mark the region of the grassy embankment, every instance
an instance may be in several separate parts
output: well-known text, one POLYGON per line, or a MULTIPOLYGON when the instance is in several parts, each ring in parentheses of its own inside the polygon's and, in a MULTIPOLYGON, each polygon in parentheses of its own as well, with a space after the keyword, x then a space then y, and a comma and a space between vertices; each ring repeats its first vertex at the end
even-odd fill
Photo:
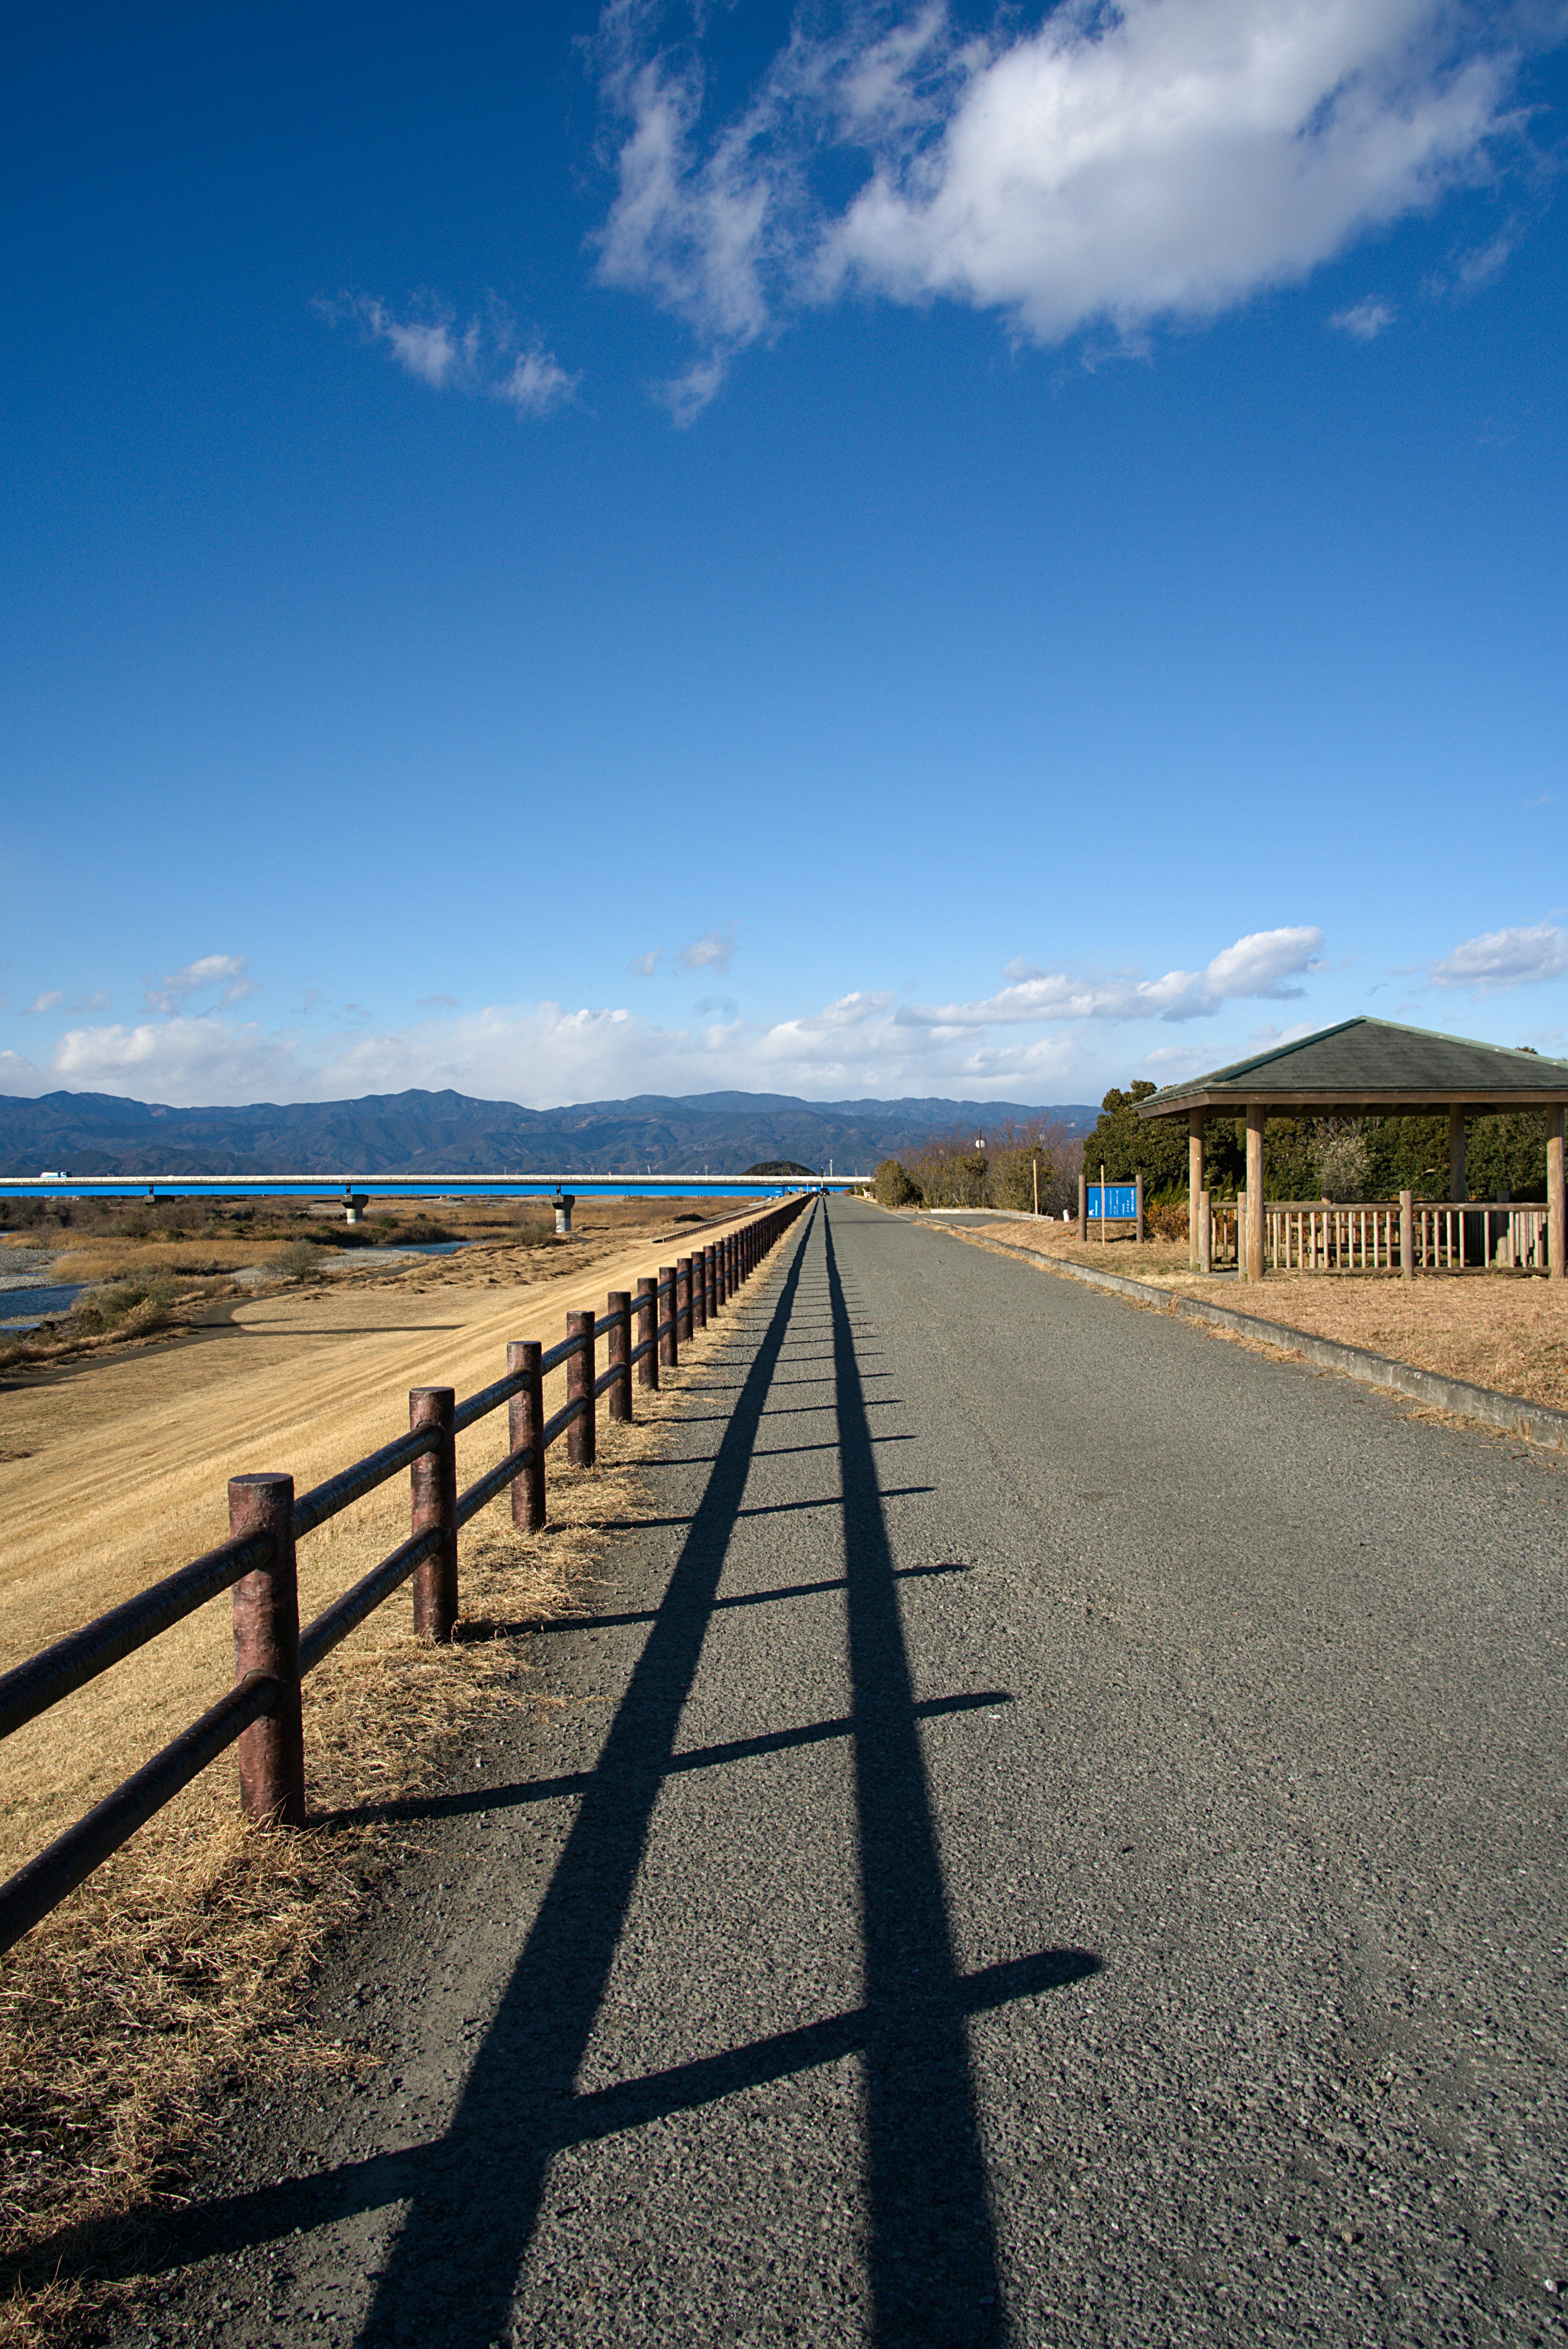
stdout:
POLYGON ((1537 1276, 1497 1269, 1424 1276, 1408 1285, 1394 1275, 1270 1273, 1260 1287, 1198 1278, 1189 1270, 1187 1241, 1078 1240, 1076 1226, 1026 1216, 1013 1223, 997 1217, 967 1238, 997 1241, 1215 1301, 1305 1332, 1346 1342, 1439 1373, 1554 1407, 1568 1408, 1568 1295, 1537 1276))

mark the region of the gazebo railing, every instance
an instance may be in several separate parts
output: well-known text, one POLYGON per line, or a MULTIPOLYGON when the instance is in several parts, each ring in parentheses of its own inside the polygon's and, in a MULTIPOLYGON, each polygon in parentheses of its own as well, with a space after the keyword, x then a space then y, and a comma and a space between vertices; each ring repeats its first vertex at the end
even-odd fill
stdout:
MULTIPOLYGON (((1270 1269, 1316 1272, 1400 1270, 1399 1201, 1348 1204, 1321 1201, 1270 1202, 1266 1204, 1265 1261, 1270 1269)), ((1545 1270, 1547 1211, 1542 1204, 1413 1202, 1414 1261, 1416 1270, 1457 1270, 1476 1260, 1478 1241, 1481 1264, 1516 1269, 1545 1270)), ((1220 1257, 1216 1228, 1215 1261, 1220 1257)))

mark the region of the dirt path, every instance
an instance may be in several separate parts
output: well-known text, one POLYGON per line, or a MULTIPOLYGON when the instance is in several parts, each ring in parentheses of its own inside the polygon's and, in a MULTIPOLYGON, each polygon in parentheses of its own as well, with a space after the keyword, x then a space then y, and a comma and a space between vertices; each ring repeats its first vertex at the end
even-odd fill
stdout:
MULTIPOLYGON (((206 1327, 108 1360, 72 1366, 0 1390, 0 1670, 17 1662, 226 1537, 228 1476, 261 1467, 292 1472, 301 1490, 407 1429, 406 1391, 416 1384, 452 1384, 462 1396, 502 1375, 508 1340, 561 1338, 568 1309, 603 1309, 604 1297, 691 1247, 695 1235, 652 1231, 605 1243, 592 1261, 549 1278, 518 1280, 521 1252, 437 1259, 394 1281, 344 1278, 211 1309, 206 1327)), ((229 1609, 211 1605, 5 1744, 0 1783, 0 1870, 16 1866, 215 1699, 232 1673, 229 1609)), ((398 1478, 301 1546, 301 1613, 310 1617, 407 1531, 407 1481, 398 1478)), ((459 1440, 459 1477, 468 1483, 504 1449, 504 1416, 493 1416, 459 1440)), ((547 1409, 563 1397, 563 1371, 547 1382, 547 1409)), ((703 1240, 749 1218, 704 1224, 703 1240)))

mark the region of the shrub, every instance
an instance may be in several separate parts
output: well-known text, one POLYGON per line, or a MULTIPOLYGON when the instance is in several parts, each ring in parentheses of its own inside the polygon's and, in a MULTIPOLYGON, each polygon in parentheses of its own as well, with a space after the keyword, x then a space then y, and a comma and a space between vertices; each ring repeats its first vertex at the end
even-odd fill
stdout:
POLYGON ((72 1335, 93 1336, 118 1330, 123 1332, 153 1329, 163 1322, 179 1292, 179 1283, 170 1273, 155 1269, 129 1274, 90 1289, 76 1301, 66 1326, 72 1335))
POLYGON ((880 1163, 875 1171, 872 1188, 873 1195, 880 1204, 890 1208, 922 1204, 921 1191, 901 1162, 892 1157, 880 1163))
POLYGON ((1357 1203, 1367 1197, 1372 1159, 1366 1135, 1357 1123, 1330 1119, 1318 1126, 1316 1168, 1323 1196, 1336 1202, 1357 1203))
POLYGON ((321 1260, 321 1251, 310 1242, 303 1239, 296 1239, 284 1246, 273 1259, 273 1266, 286 1278, 294 1280, 304 1280, 318 1269, 321 1260))

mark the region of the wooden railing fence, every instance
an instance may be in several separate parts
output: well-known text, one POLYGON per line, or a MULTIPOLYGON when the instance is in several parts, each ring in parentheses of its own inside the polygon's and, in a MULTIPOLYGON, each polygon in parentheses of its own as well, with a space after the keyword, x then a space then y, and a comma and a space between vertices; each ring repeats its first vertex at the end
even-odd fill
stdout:
POLYGON ((636 1292, 611 1292, 604 1315, 569 1312, 565 1340, 547 1350, 532 1340, 508 1345, 507 1375, 460 1403, 450 1388, 418 1388, 409 1393, 409 1432, 297 1498, 289 1475, 243 1474, 229 1482, 231 1539, 0 1677, 0 1738, 36 1718, 226 1589, 233 1589, 235 1684, 215 1705, 0 1888, 0 1952, 9 1948, 230 1745, 237 1745, 242 1809, 252 1820, 293 1827, 306 1817, 301 1680, 402 1584, 412 1579, 415 1630, 437 1641, 450 1639, 459 1613, 458 1532, 510 1486, 514 1524, 534 1531, 546 1523, 545 1454, 563 1434, 573 1465, 594 1465, 598 1397, 606 1394, 611 1420, 631 1419, 633 1381, 656 1389, 661 1366, 677 1366, 680 1346, 720 1312, 810 1201, 802 1194, 637 1283, 636 1292), (298 1619, 295 1544, 405 1468, 411 1472, 411 1537, 302 1630, 298 1619), (463 1494, 457 1491, 455 1436, 506 1404, 508 1454, 463 1494), (567 1402, 545 1422, 542 1379, 564 1365, 567 1402), (604 1370, 596 1373, 596 1347, 604 1339, 604 1370))
MULTIPOLYGON (((1348 1205, 1326 1202, 1269 1202, 1266 1206, 1265 1260, 1270 1269, 1316 1271, 1400 1271, 1400 1201, 1348 1205)), ((1543 1205, 1474 1202, 1426 1202, 1411 1201, 1414 1270, 1460 1269, 1468 1262, 1524 1269, 1546 1269, 1546 1208, 1543 1205)))

